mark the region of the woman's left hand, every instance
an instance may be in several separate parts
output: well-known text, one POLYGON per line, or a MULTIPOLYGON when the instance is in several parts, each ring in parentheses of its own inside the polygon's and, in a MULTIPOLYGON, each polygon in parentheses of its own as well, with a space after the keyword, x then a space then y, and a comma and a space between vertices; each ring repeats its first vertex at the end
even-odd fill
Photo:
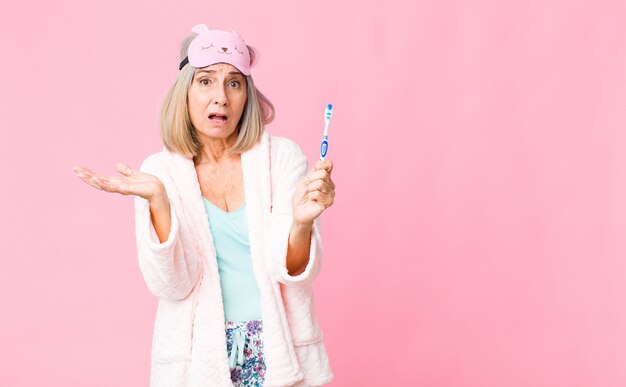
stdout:
POLYGON ((292 200, 293 206, 293 222, 302 225, 312 224, 315 219, 327 208, 333 204, 335 195, 335 185, 331 178, 331 174, 333 167, 333 163, 328 159, 323 160, 319 160, 308 174, 298 185, 293 194, 292 200))

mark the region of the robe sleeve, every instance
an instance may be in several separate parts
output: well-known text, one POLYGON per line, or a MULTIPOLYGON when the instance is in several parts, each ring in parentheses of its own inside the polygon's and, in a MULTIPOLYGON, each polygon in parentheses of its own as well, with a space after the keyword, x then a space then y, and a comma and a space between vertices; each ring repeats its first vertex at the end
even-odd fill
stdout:
POLYGON ((303 272, 295 276, 289 275, 286 264, 289 235, 293 219, 292 212, 292 195, 300 181, 306 176, 308 169, 308 160, 296 143, 288 139, 274 137, 272 141, 272 167, 271 171, 273 184, 272 191, 272 209, 266 243, 265 241, 267 265, 271 276, 277 281, 285 285, 307 286, 311 284, 320 271, 323 248, 321 234, 321 222, 319 217, 314 221, 312 229, 308 264, 303 272))
MULTIPOLYGON (((135 212, 136 239, 138 254, 139 268, 150 292, 159 298, 174 301, 186 298, 191 292, 201 275, 201 262, 193 257, 186 250, 182 239, 179 218, 174 205, 170 199, 171 228, 167 240, 162 243, 160 242, 150 215, 150 202, 136 195, 134 204, 135 212)), ((168 190, 168 181, 163 175, 164 171, 161 163, 149 157, 141 166, 140 171, 155 175, 162 181, 168 190)))

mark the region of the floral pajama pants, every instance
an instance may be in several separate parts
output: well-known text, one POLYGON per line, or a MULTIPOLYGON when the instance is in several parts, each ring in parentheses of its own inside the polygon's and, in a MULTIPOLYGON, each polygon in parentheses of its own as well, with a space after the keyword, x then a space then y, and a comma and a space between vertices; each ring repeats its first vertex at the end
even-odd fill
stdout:
POLYGON ((251 320, 240 322, 226 322, 227 354, 228 354, 231 376, 231 380, 235 386, 252 386, 259 387, 263 385, 266 368, 264 361, 262 332, 263 328, 262 320, 251 320))

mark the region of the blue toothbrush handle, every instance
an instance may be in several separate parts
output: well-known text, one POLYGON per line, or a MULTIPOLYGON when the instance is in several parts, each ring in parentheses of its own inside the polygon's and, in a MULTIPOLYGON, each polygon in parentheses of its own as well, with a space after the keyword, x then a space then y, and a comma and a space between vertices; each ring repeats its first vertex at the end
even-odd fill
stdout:
POLYGON ((327 136, 324 136, 324 138, 321 144, 320 149, 320 160, 324 160, 326 156, 328 149, 328 145, 327 136))

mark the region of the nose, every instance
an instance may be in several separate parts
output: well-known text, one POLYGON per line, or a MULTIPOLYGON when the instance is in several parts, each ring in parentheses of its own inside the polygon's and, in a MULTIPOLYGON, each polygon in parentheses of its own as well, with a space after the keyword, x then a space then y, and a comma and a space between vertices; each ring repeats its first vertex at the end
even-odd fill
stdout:
POLYGON ((226 52, 227 51, 227 47, 222 47, 223 52, 226 52))
POLYGON ((223 85, 216 87, 215 94, 213 100, 213 104, 221 105, 225 105, 228 103, 228 99, 226 94, 224 85, 223 85))

